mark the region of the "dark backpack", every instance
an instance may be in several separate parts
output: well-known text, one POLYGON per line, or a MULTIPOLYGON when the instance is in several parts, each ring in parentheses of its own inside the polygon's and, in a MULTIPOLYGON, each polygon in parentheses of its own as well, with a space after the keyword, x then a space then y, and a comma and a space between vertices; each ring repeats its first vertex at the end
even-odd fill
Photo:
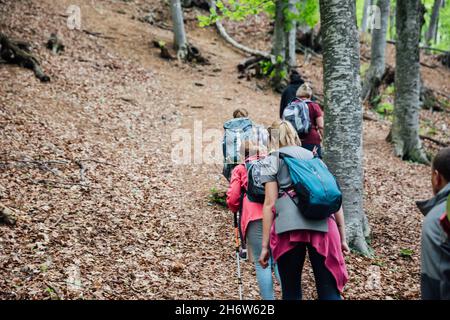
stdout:
POLYGON ((297 132, 300 137, 305 137, 309 132, 311 128, 311 121, 309 113, 309 109, 308 104, 312 101, 296 98, 286 106, 283 112, 282 119, 290 122, 293 126, 297 132))
POLYGON ((264 203, 265 195, 265 190, 264 186, 261 182, 261 167, 259 163, 259 159, 254 161, 248 162, 245 164, 247 171, 247 180, 248 180, 246 193, 249 201, 254 202, 260 203, 264 203))
POLYGON ((283 159, 288 168, 297 199, 293 199, 297 206, 305 217, 309 219, 324 219, 339 211, 342 204, 342 194, 338 184, 335 178, 328 169, 324 162, 318 158, 314 158, 310 160, 303 160, 292 157, 286 154, 279 153, 280 158, 283 159))

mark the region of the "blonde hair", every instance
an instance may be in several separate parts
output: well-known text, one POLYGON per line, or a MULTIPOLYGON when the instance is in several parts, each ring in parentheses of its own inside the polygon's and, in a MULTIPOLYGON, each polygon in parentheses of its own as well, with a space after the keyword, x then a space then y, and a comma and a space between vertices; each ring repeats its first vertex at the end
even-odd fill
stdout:
POLYGON ((236 109, 233 113, 233 118, 244 118, 248 117, 248 111, 244 108, 240 108, 236 109))
POLYGON ((269 133, 270 147, 273 150, 283 147, 288 146, 301 146, 301 141, 295 129, 289 121, 283 120, 276 120, 268 129, 269 133))
POLYGON ((297 91, 296 95, 301 98, 306 98, 310 99, 311 98, 313 93, 311 87, 306 83, 305 83, 301 85, 297 91))

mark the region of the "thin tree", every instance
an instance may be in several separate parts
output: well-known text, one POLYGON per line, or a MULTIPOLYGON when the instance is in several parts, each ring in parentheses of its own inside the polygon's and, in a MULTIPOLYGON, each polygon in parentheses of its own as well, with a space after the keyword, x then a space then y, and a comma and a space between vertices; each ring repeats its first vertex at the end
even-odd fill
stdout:
POLYGON ((187 58, 188 54, 188 44, 185 31, 183 17, 183 13, 181 5, 180 0, 171 0, 171 11, 173 24, 174 40, 174 46, 177 51, 177 57, 183 60, 187 58))
POLYGON ((360 65, 359 50, 359 34, 356 21, 356 9, 354 0, 320 0, 320 12, 323 42, 324 93, 325 115, 324 152, 325 160, 331 170, 335 174, 343 192, 343 207, 346 219, 346 231, 350 245, 356 250, 364 254, 370 253, 366 240, 369 232, 367 220, 363 208, 363 143, 362 136, 363 114, 360 97, 361 91, 359 69, 360 65))
POLYGON ((369 11, 369 7, 371 3, 371 0, 364 0, 363 10, 363 14, 361 24, 361 28, 359 29, 363 32, 366 32, 368 28, 369 11))
POLYGON ((396 7, 396 1, 394 0, 391 5, 390 11, 389 30, 389 36, 390 40, 395 40, 395 25, 396 7))
POLYGON ((435 0, 434 3, 430 20, 429 27, 427 31, 425 39, 427 45, 430 45, 431 41, 436 39, 438 29, 439 13, 440 9, 442 5, 442 0, 435 0))
MULTIPOLYGON (((287 29, 288 27, 287 44, 287 60, 289 71, 297 66, 296 52, 297 30, 297 22, 293 19, 289 19, 287 29)), ((298 2, 298 0, 288 0, 288 9, 292 16, 297 15, 297 9, 296 5, 298 2)))
POLYGON ((385 60, 386 38, 388 26, 390 6, 390 0, 378 0, 376 4, 380 10, 380 23, 379 28, 376 27, 372 29, 371 56, 371 63, 366 75, 362 90, 362 97, 363 101, 373 96, 373 92, 378 88, 380 84, 385 71, 385 60))
POLYGON ((285 79, 287 74, 286 51, 287 38, 285 30, 285 21, 286 23, 285 14, 286 4, 287 4, 285 0, 275 0, 275 23, 274 30, 273 47, 272 52, 274 56, 276 61, 273 61, 275 65, 274 73, 271 80, 273 88, 278 91, 280 91, 284 88, 285 84, 285 79))
POLYGON ((420 71, 419 50, 420 28, 420 0, 397 0, 396 30, 397 30, 396 54, 395 91, 395 97, 394 118, 390 138, 394 146, 394 150, 396 155, 406 160, 410 160, 428 164, 428 160, 423 150, 419 136, 420 87, 420 71))

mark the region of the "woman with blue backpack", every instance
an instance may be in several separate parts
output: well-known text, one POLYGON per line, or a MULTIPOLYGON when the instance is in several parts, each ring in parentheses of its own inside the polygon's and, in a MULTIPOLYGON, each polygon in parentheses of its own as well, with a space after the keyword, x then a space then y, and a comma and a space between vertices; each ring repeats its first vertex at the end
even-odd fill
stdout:
POLYGON ((301 142, 295 129, 288 121, 278 120, 273 123, 269 130, 269 140, 273 151, 266 158, 261 161, 261 181, 265 187, 265 201, 263 205, 263 236, 262 249, 259 261, 263 267, 268 267, 271 253, 273 260, 277 263, 282 289, 283 299, 290 300, 298 300, 302 299, 301 280, 303 266, 307 250, 313 270, 319 300, 341 300, 341 294, 348 279, 343 253, 350 252, 345 237, 344 215, 341 207, 342 201, 342 196, 335 180, 322 161, 316 157, 311 151, 301 147, 301 142))
POLYGON ((272 271, 276 268, 272 266, 272 262, 270 258, 268 260, 268 268, 262 268, 258 261, 262 247, 262 213, 264 198, 264 189, 260 192, 249 192, 249 186, 253 189, 257 188, 254 184, 255 177, 253 177, 258 161, 267 155, 267 148, 262 145, 260 141, 253 141, 250 139, 242 142, 241 148, 244 155, 245 162, 235 167, 232 172, 230 182, 227 193, 227 204, 230 210, 235 213, 239 211, 241 212, 240 226, 243 239, 245 239, 254 262, 257 280, 261 297, 264 300, 274 300, 273 279, 272 271))

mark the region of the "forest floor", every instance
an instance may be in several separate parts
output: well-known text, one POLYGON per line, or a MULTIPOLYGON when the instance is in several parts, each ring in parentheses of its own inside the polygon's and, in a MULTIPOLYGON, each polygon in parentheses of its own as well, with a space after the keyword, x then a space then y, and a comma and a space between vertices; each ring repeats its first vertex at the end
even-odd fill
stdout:
MULTIPOLYGON (((280 97, 263 84, 238 78, 236 66, 244 57, 222 41, 213 28, 199 29, 195 22, 196 9, 186 12, 188 37, 210 61, 210 65, 183 64, 160 59, 159 50, 151 46, 152 39, 172 43, 172 31, 142 22, 137 19, 152 11, 169 25, 168 9, 158 1, 23 0, 17 1, 0 0, 0 30, 14 38, 29 41, 51 79, 51 83, 41 84, 30 71, 13 66, 0 65, 0 203, 17 210, 18 223, 14 227, 0 226, 0 299, 238 299, 231 212, 210 203, 211 188, 223 189, 227 186, 219 164, 176 165, 172 160, 173 134, 179 128, 186 138, 201 124, 205 136, 208 129, 214 129, 221 133, 223 124, 237 107, 245 107, 257 122, 268 126, 277 116, 280 97), (75 3, 81 7, 83 32, 66 28, 66 8, 75 3), (54 55, 43 46, 52 32, 59 31, 67 48, 61 55, 54 55)), ((388 122, 371 122, 364 123, 365 181, 365 209, 372 227, 371 245, 375 254, 374 258, 366 258, 353 253, 346 258, 350 279, 344 294, 346 299, 419 299, 420 230, 422 218, 414 202, 431 196, 429 167, 401 161, 392 154, 390 145, 384 142, 389 130, 388 122)), ((254 18, 239 27, 228 23, 232 34, 248 44, 251 34, 259 41, 253 45, 262 48, 268 42, 260 26, 265 19, 254 18)), ((448 95, 450 72, 440 67, 426 70, 424 81, 448 95)), ((246 261, 243 265, 244 295, 245 299, 259 299, 252 263, 246 261)), ((321 91, 321 60, 299 67, 306 79, 312 82, 316 91, 321 91)), ((444 128, 441 138, 448 140, 449 114, 423 112, 423 117, 436 119, 436 125, 444 128)), ((308 265, 303 287, 305 298, 316 297, 311 272, 308 265)))

